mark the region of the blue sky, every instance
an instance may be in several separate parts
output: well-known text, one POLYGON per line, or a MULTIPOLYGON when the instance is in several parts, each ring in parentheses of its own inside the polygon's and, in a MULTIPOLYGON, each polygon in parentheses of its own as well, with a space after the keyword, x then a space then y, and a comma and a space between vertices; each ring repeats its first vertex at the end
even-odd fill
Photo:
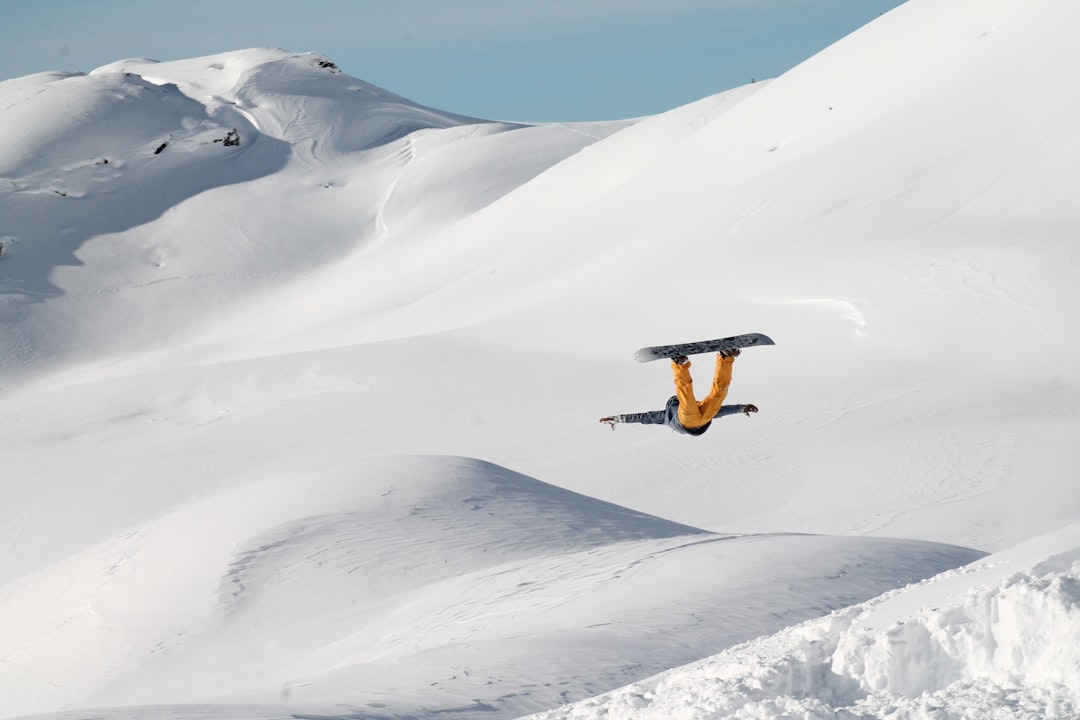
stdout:
POLYGON ((251 47, 272 47, 324 53, 345 72, 432 107, 487 119, 550 121, 621 119, 657 113, 751 81, 776 76, 899 4, 899 0, 320 0, 316 2, 265 0, 127 0, 0 0, 0 80, 48 70, 86 71, 123 58, 180 59, 251 47))

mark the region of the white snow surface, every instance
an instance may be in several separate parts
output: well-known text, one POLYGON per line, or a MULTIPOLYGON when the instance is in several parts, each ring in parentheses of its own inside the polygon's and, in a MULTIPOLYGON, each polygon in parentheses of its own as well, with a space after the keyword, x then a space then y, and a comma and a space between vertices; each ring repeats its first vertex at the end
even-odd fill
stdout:
POLYGON ((88 74, 46 73, 0 82, 0 718, 46 714, 54 719, 511 718, 541 712, 568 718, 1080 718, 1080 444, 1078 242, 1079 94, 1070 74, 1080 63, 1080 7, 1060 0, 912 0, 777 79, 732 90, 653 117, 598 123, 507 124, 438 112, 346 75, 320 54, 254 49, 182 61, 122 60, 88 74), (630 424, 609 432, 599 416, 660 408, 673 389, 666 366, 632 362, 636 347, 752 331, 771 334, 775 347, 749 349, 737 360, 730 402, 758 404, 759 415, 721 419, 700 439, 630 424))
POLYGON ((856 720, 863 718, 1074 718, 1080 715, 1080 526, 1075 524, 957 570, 727 650, 715 656, 577 704, 533 716, 534 720, 650 719, 788 718, 856 720))

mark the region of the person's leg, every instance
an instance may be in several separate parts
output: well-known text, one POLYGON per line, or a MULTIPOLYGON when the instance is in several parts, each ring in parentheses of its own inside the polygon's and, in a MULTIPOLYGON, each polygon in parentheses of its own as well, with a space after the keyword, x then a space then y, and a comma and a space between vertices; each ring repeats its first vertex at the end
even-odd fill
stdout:
POLYGON ((695 400, 689 360, 682 363, 673 361, 672 366, 676 395, 679 401, 678 416, 679 423, 688 428, 696 428, 706 424, 712 418, 703 418, 700 409, 699 403, 695 400))
POLYGON ((710 392, 698 406, 698 412, 703 421, 711 421, 719 411, 728 392, 732 377, 734 357, 717 354, 716 365, 713 382, 710 392))

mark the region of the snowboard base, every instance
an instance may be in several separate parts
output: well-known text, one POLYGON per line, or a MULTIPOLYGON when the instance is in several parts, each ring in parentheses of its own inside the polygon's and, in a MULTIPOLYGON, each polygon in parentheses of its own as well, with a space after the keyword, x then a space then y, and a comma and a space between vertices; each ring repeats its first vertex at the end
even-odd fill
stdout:
POLYGON ((759 333, 751 333, 724 338, 679 344, 647 347, 637 350, 633 355, 638 362, 647 362, 659 359, 670 358, 735 349, 739 349, 761 345, 775 345, 774 341, 766 335, 759 333))

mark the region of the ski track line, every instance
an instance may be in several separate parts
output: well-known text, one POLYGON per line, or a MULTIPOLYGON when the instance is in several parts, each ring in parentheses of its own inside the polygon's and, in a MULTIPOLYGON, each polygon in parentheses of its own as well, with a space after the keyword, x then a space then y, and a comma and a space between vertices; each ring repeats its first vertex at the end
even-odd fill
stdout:
POLYGON ((745 537, 751 537, 751 535, 721 535, 703 539, 695 540, 672 547, 658 550, 651 552, 646 555, 628 563, 621 568, 613 572, 610 579, 619 579, 636 568, 663 556, 684 550, 695 546, 730 541, 745 537))
POLYGON ((208 274, 185 275, 177 276, 124 286, 77 292, 69 292, 52 294, 44 293, 35 293, 41 297, 63 299, 69 299, 89 296, 104 295, 126 292, 142 289, 157 285, 182 281, 202 280, 222 278, 256 280, 274 279, 281 280, 307 280, 309 276, 277 273, 206 273, 208 274))

